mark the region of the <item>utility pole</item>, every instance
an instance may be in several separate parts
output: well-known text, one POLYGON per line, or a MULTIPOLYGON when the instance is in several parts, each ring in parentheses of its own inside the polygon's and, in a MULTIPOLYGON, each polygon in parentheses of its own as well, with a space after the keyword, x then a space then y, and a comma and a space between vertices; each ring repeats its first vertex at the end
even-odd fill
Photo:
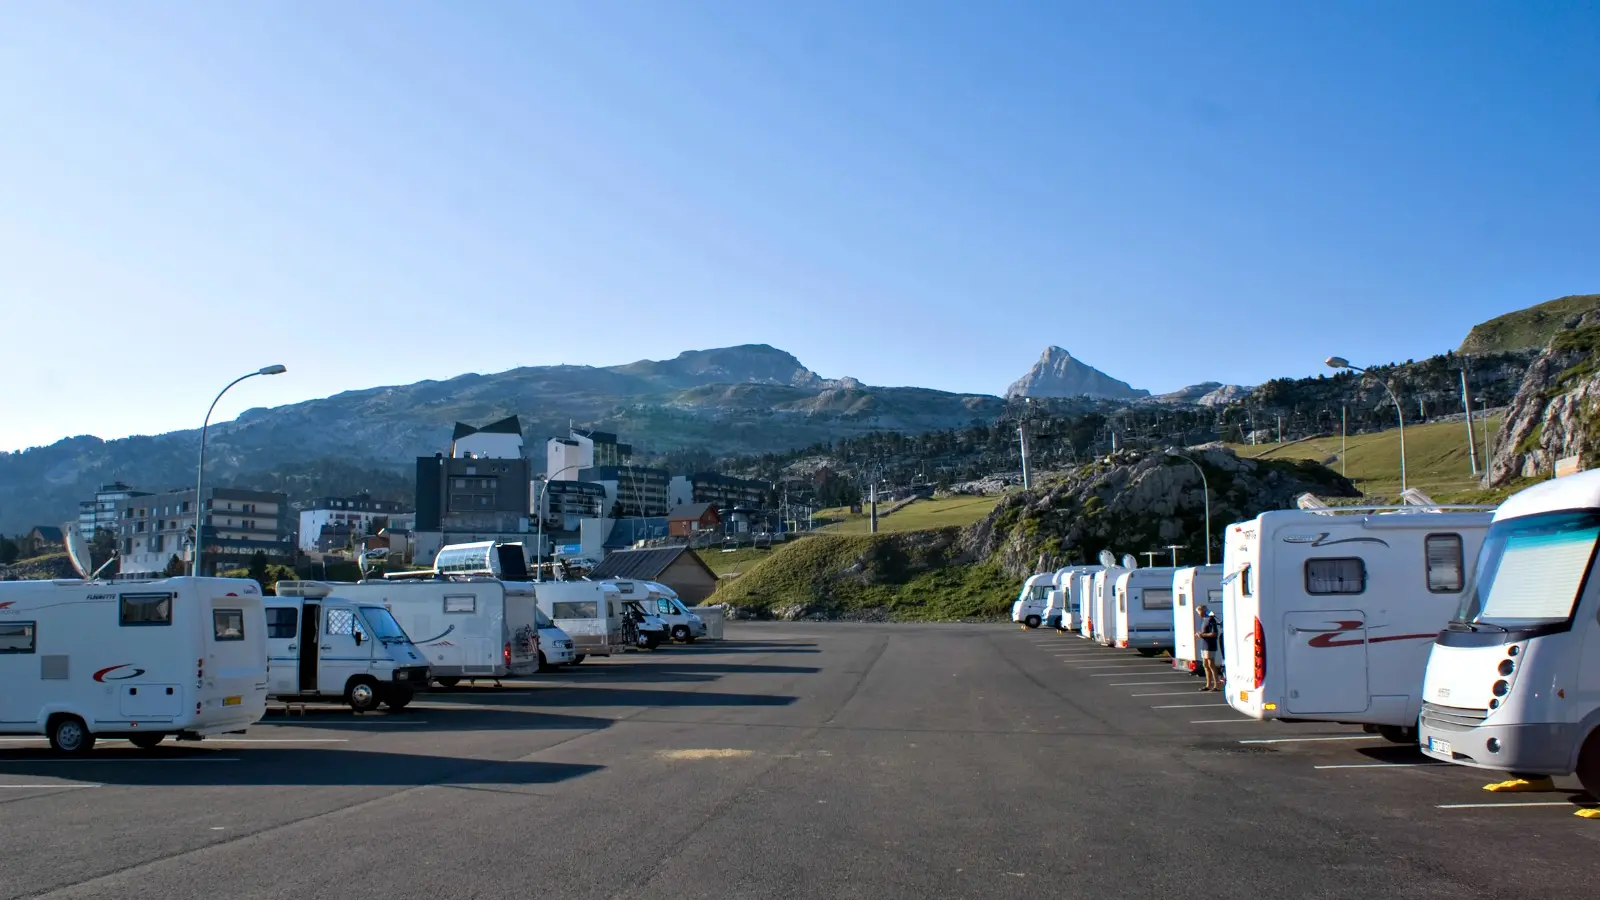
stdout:
POLYGON ((1144 551, 1139 554, 1147 557, 1147 567, 1153 567, 1153 560, 1156 555, 1158 555, 1158 551, 1144 551))
POLYGON ((1283 442, 1283 418, 1281 414, 1276 417, 1277 425, 1277 443, 1282 444, 1283 442))
POLYGON ((1486 476, 1491 466, 1490 449, 1488 436, 1487 407, 1487 398, 1479 398, 1477 401, 1480 407, 1480 430, 1482 437, 1482 449, 1483 469, 1486 476))
POLYGON ((1168 549, 1171 553, 1171 559, 1172 567, 1176 568, 1178 565, 1178 551, 1182 549, 1182 545, 1167 545, 1166 549, 1168 549))
POLYGON ((1465 367, 1460 371, 1463 405, 1466 415, 1466 420, 1469 456, 1472 474, 1475 476, 1479 474, 1470 392, 1465 367))
POLYGON ((1344 477, 1346 473, 1347 439, 1347 407, 1341 404, 1341 452, 1340 456, 1341 470, 1341 476, 1344 477))
POLYGON ((1256 443, 1256 429, 1254 417, 1253 407, 1247 406, 1247 411, 1249 419, 1249 425, 1250 431, 1249 438, 1249 442, 1253 447, 1256 443))
POLYGON ((874 476, 869 486, 870 508, 870 533, 874 534, 878 533, 878 523, 877 492, 876 487, 877 481, 874 476))
POLYGON ((1028 427, 1029 414, 1032 409, 1032 398, 1024 398, 1023 410, 1019 418, 1018 430, 1020 450, 1022 482, 1025 491, 1031 489, 1031 479, 1029 465, 1028 427))

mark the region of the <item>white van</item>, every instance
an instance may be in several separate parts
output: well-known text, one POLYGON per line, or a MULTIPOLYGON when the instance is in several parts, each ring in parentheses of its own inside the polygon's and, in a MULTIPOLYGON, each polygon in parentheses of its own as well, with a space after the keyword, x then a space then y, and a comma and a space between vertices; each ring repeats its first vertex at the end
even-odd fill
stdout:
POLYGON ((1173 606, 1173 580, 1177 569, 1170 567, 1150 567, 1127 571, 1116 580, 1115 591, 1117 610, 1112 646, 1124 649, 1136 649, 1141 656, 1153 656, 1174 647, 1172 610, 1173 606))
POLYGON ((653 611, 668 627, 671 640, 680 643, 690 643, 707 635, 707 626, 699 615, 687 608, 673 589, 660 582, 640 582, 650 593, 649 599, 644 602, 647 608, 653 603, 653 611))
POLYGON ((624 652, 633 644, 627 637, 621 603, 622 595, 614 583, 579 580, 571 581, 533 583, 538 606, 554 623, 572 638, 575 652, 572 663, 579 664, 589 656, 608 656, 624 652))
POLYGON ((1225 607, 1221 582, 1223 567, 1219 565, 1181 568, 1173 576, 1173 605, 1172 614, 1174 641, 1173 668, 1193 672, 1200 671, 1196 634, 1201 628, 1200 606, 1208 607, 1219 623, 1226 627, 1225 607))
POLYGON ((358 712, 372 711, 381 703, 396 712, 408 705, 417 691, 427 690, 430 674, 426 661, 388 609, 375 601, 357 602, 334 594, 335 586, 319 582, 280 581, 277 585, 278 596, 264 601, 270 664, 270 697, 292 701, 342 701, 358 712))
POLYGON ((654 601, 646 601, 635 598, 626 598, 621 601, 626 619, 631 619, 637 636, 635 646, 645 650, 653 650, 670 640, 669 626, 655 612, 654 601), (647 602, 651 605, 646 607, 647 602))
POLYGON ((1012 621, 1030 629, 1039 627, 1043 622, 1043 617, 1048 601, 1048 596, 1053 587, 1054 572, 1031 575, 1026 579, 1012 608, 1012 621))
POLYGON ((1600 579, 1595 578, 1597 540, 1600 536, 1600 472, 1592 471, 1537 484, 1507 499, 1496 513, 1470 583, 1455 614, 1433 641, 1427 666, 1420 729, 1422 752, 1436 759, 1477 767, 1546 775, 1576 774, 1587 792, 1600 797, 1600 579))
POLYGON ((1229 618, 1223 633, 1226 700, 1236 710, 1251 717, 1373 725, 1385 738, 1400 743, 1415 742, 1429 647, 1461 599, 1470 560, 1475 558, 1491 519, 1489 513, 1454 511, 1436 507, 1322 509, 1266 511, 1252 521, 1230 525, 1225 531, 1224 598, 1229 618))
POLYGON ((154 747, 170 734, 184 740, 240 731, 262 719, 268 692, 267 631, 259 585, 244 579, 176 577, 142 582, 42 581, 0 582, 0 734, 44 734, 55 751, 72 754, 88 753, 99 736, 125 737, 141 749, 154 747))
POLYGON ((558 627, 546 613, 535 604, 534 610, 539 634, 540 671, 547 671, 560 666, 573 664, 576 656, 575 643, 569 634, 558 627))
POLYGON ((386 607, 425 658, 433 681, 449 689, 464 679, 523 678, 539 671, 540 645, 533 586, 525 582, 505 582, 485 576, 443 576, 426 580, 380 580, 324 585, 340 598, 359 604, 386 607))

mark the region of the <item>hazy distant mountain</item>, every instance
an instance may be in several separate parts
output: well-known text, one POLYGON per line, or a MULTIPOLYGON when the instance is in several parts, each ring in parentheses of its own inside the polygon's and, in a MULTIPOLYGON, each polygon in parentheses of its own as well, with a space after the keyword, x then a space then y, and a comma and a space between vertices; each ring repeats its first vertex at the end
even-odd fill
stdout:
POLYGON ((1132 399, 1148 397, 1150 391, 1132 388, 1128 383, 1113 378, 1074 358, 1065 350, 1057 346, 1048 347, 1031 369, 1007 389, 1006 397, 1062 398, 1083 396, 1110 399, 1132 399))

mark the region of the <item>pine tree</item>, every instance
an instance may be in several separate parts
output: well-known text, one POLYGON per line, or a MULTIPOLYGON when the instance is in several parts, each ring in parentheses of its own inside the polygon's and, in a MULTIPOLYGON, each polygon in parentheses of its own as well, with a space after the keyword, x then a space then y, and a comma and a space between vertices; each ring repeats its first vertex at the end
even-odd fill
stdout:
POLYGON ((251 558, 247 572, 247 577, 256 581, 265 592, 268 586, 269 577, 267 556, 263 550, 258 550, 251 558))
POLYGON ((163 572, 164 576, 169 577, 177 577, 187 574, 187 567, 177 554, 173 554, 170 558, 163 572))

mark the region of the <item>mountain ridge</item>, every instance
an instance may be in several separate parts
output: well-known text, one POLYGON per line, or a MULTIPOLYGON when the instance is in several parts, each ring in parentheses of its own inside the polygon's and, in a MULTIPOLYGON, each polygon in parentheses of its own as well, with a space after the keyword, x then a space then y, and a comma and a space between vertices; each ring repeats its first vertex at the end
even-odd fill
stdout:
POLYGON ((1008 387, 1005 397, 1061 398, 1084 397, 1119 400, 1131 400, 1149 397, 1150 391, 1134 388, 1126 382, 1116 379, 1073 357, 1063 348, 1053 345, 1045 349, 1035 364, 1020 378, 1008 387))

